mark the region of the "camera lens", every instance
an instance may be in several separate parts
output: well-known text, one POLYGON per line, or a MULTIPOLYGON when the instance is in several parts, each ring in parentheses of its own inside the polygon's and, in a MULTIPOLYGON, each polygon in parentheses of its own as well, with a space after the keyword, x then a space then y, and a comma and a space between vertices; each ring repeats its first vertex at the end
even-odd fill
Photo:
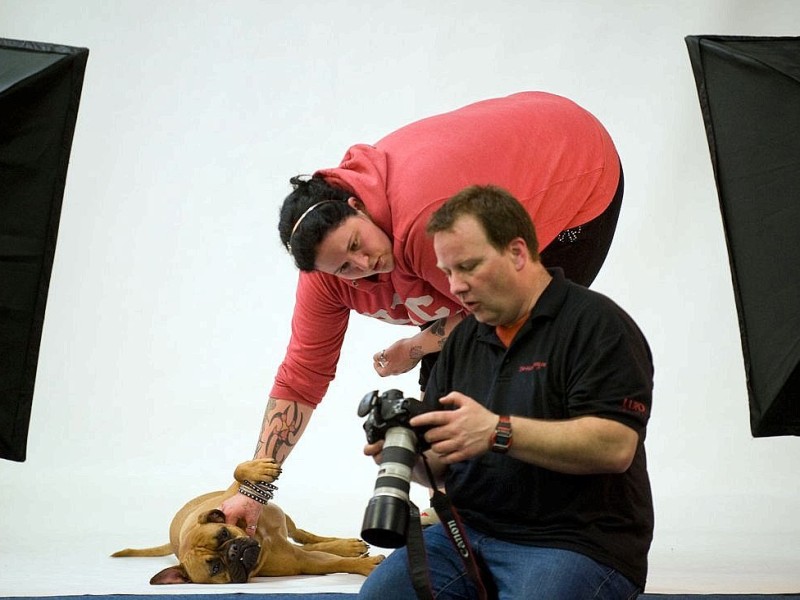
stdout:
POLYGON ((403 427, 392 427, 387 430, 382 455, 382 459, 373 495, 368 504, 363 522, 361 535, 364 540, 373 545, 386 548, 396 548, 405 545, 409 511, 409 493, 412 470, 417 458, 417 438, 413 430, 403 427))
POLYGON ((401 499, 389 496, 374 496, 369 502, 365 513, 361 536, 369 544, 384 548, 397 548, 405 546, 408 523, 409 505, 401 499))

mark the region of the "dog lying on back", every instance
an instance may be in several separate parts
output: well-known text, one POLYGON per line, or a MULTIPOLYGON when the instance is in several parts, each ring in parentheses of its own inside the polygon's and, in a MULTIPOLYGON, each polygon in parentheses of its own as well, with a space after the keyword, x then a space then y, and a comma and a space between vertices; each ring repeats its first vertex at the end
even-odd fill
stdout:
POLYGON ((259 576, 285 576, 309 574, 350 573, 367 575, 384 559, 382 555, 368 556, 368 546, 361 540, 319 536, 297 528, 292 520, 276 505, 270 502, 262 510, 253 538, 247 536, 244 522, 234 526, 225 524, 225 516, 217 507, 227 498, 237 493, 240 484, 246 481, 273 482, 280 473, 280 467, 271 459, 258 459, 239 464, 234 473, 235 482, 225 491, 212 492, 193 499, 181 508, 173 519, 170 528, 170 543, 158 547, 120 550, 111 555, 115 557, 166 556, 173 552, 180 563, 162 570, 151 578, 150 584, 211 583, 246 583, 249 578, 259 576))

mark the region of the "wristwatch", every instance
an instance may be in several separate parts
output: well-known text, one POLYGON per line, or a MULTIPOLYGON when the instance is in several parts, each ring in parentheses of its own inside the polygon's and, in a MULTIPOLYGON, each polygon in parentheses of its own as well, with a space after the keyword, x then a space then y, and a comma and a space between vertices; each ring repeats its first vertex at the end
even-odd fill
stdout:
POLYGON ((512 433, 510 416, 506 415, 501 415, 490 441, 492 451, 494 452, 503 454, 507 452, 512 443, 512 433))

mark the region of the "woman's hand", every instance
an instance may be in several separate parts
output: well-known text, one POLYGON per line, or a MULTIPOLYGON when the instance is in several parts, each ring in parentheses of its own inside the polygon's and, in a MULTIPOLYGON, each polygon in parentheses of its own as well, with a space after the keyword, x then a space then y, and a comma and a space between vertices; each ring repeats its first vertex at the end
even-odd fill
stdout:
POLYGON ((401 374, 409 371, 415 367, 425 355, 440 351, 453 328, 464 318, 464 313, 459 313, 434 321, 427 327, 412 337, 399 340, 390 346, 373 355, 373 365, 376 372, 382 377, 401 374))
POLYGON ((373 355, 373 365, 376 372, 383 377, 391 375, 396 375, 408 372, 416 366, 424 355, 423 348, 417 341, 416 337, 402 339, 397 341, 387 348, 373 355))
POLYGON ((256 529, 263 506, 258 502, 238 493, 223 502, 219 508, 225 515, 227 524, 237 526, 245 530, 248 536, 252 537, 255 533, 256 529))

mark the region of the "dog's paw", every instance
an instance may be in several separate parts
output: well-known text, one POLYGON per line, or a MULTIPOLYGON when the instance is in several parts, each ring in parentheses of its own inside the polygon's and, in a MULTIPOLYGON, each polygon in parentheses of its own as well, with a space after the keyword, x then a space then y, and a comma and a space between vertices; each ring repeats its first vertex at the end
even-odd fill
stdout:
POLYGON ((240 483, 245 481, 270 483, 277 479, 281 472, 281 466, 271 458, 256 459, 242 463, 235 468, 234 477, 240 483))
POLYGON ((345 538, 336 540, 337 545, 336 549, 336 553, 345 557, 366 557, 369 553, 369 547, 363 540, 352 538, 345 538))
POLYGON ((359 572, 367 577, 375 568, 379 564, 385 559, 385 555, 377 555, 371 556, 364 557, 360 560, 361 568, 359 572))

